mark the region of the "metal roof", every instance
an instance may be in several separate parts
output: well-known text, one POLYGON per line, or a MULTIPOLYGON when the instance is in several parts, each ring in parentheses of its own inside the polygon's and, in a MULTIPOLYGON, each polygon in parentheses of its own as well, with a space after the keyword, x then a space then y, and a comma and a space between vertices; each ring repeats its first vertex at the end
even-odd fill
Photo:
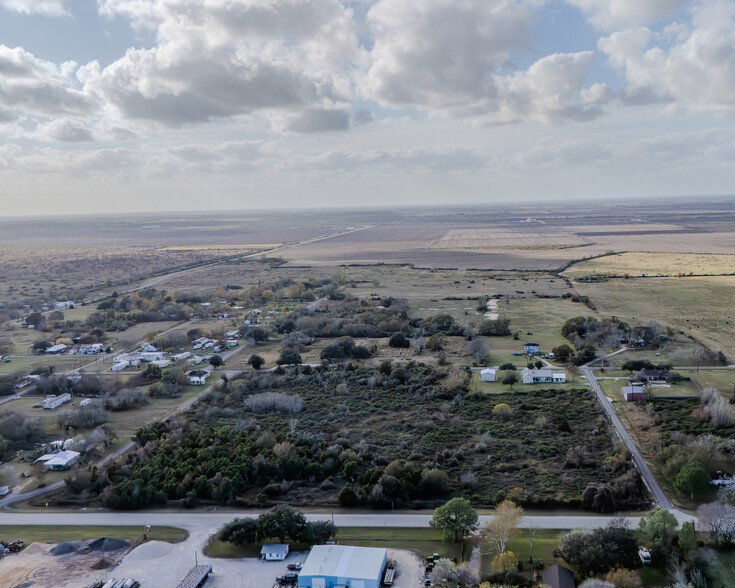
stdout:
POLYGON ((327 576, 339 578, 344 578, 380 580, 387 554, 386 549, 338 545, 318 545, 313 547, 300 572, 300 577, 311 576, 327 576))
POLYGON ((271 553, 272 554, 280 554, 287 555, 289 551, 289 544, 264 544, 261 550, 261 554, 271 553))

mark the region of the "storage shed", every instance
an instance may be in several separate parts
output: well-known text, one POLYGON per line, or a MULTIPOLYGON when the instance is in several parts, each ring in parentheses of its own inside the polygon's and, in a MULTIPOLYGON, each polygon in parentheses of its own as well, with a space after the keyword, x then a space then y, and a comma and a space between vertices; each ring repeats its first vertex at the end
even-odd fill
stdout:
POLYGON ((261 559, 265 561, 283 561, 287 556, 289 552, 289 544, 263 544, 261 551, 261 559))
POLYGON ((336 545, 318 545, 313 547, 299 574, 299 585, 308 588, 334 588, 338 586, 348 586, 352 588, 379 588, 387 562, 387 553, 386 549, 336 545))
POLYGON ((637 401, 644 401, 648 399, 648 394, 645 388, 641 386, 634 386, 630 385, 621 388, 622 394, 626 401, 630 402, 637 401))
POLYGON ((496 382, 496 370, 494 369, 487 368, 481 370, 480 375, 481 377, 481 381, 486 382, 496 382))

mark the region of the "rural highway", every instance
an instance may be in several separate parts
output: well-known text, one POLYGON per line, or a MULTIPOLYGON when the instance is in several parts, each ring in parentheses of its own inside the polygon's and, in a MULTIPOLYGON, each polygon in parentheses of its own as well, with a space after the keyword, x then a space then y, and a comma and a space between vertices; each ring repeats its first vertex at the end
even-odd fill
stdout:
POLYGON ((605 413, 630 452, 631 453, 633 462, 639 470, 644 481, 660 507, 669 510, 673 510, 673 506, 671 502, 665 494, 646 463, 640 451, 614 409, 610 401, 602 390, 593 373, 591 368, 586 365, 581 367, 581 371, 595 392, 598 400, 605 413))
MULTIPOLYGON (((208 529, 214 531, 223 524, 235 518, 255 517, 262 511, 234 511, 194 512, 181 510, 177 512, 130 512, 66 513, 50 512, 22 513, 0 512, 0 532, 3 525, 86 526, 90 525, 109 526, 142 526, 148 524, 154 526, 171 526, 194 530, 208 529)), ((319 513, 304 513, 308 521, 333 520, 338 527, 387 527, 420 528, 428 527, 432 517, 431 513, 340 513, 323 512, 319 513)), ((525 515, 521 524, 522 528, 559 529, 586 528, 592 529, 604 526, 614 517, 608 515, 593 515, 589 516, 569 515, 525 515)), ((672 511, 680 523, 695 519, 678 511, 672 511)), ((641 517, 637 516, 625 517, 631 528, 636 527, 641 517)), ((483 525, 494 517, 491 515, 480 515, 480 524, 483 525)))

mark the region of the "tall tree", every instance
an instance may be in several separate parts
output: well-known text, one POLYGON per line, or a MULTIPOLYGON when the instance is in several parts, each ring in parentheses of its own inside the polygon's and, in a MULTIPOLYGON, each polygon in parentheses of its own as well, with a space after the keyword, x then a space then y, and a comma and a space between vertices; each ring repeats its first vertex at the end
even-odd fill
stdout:
POLYGON ((679 523, 674 516, 667 509, 657 508, 648 513, 645 517, 641 518, 639 525, 639 533, 643 543, 660 553, 667 553, 679 523))
POLYGON ((433 528, 440 530, 447 539, 453 542, 458 542, 478 528, 478 514, 471 506, 468 500, 459 496, 450 500, 445 504, 435 509, 430 525, 433 528))
POLYGON ((484 545, 487 553, 504 554, 507 550, 507 543, 517 531, 523 515, 523 509, 510 500, 504 500, 496 506, 495 512, 493 518, 486 525, 483 531, 483 535, 484 545))
POLYGON ((282 544, 287 538, 297 541, 302 538, 307 525, 305 516, 291 507, 284 505, 275 506, 271 511, 258 516, 258 534, 261 539, 272 537, 277 537, 282 544))

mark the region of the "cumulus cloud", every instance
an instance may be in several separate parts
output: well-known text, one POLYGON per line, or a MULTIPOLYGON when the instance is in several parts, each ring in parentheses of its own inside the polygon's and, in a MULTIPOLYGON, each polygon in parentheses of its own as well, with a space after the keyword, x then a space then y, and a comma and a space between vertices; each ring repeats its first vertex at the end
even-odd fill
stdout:
POLYGON ((490 124, 532 120, 553 121, 567 118, 580 119, 596 116, 600 112, 575 102, 575 96, 583 88, 585 72, 595 61, 594 53, 554 54, 540 59, 527 70, 506 77, 499 72, 507 65, 510 50, 525 46, 530 40, 529 27, 532 3, 521 0, 500 0, 494 3, 483 0, 429 0, 418 3, 408 0, 380 0, 368 12, 367 22, 374 40, 370 66, 364 82, 364 94, 387 106, 414 106, 447 116, 467 118, 490 124))
POLYGON ((616 32, 598 41, 600 49, 607 54, 611 64, 625 74, 628 85, 623 96, 631 103, 669 103, 668 111, 727 116, 735 113, 735 2, 728 0, 713 0, 697 4, 692 10, 691 24, 674 27, 659 35, 644 27, 616 32))
POLYGON ((354 19, 351 12, 336 0, 273 0, 266 3, 256 0, 207 0, 200 2, 181 0, 105 0, 99 5, 102 13, 109 16, 120 14, 130 18, 137 26, 155 28, 158 44, 150 49, 128 50, 125 56, 109 66, 88 82, 118 108, 124 117, 155 121, 171 127, 257 112, 276 113, 280 121, 288 113, 290 122, 284 128, 298 132, 313 132, 323 127, 329 130, 344 128, 345 115, 338 112, 352 94, 351 65, 361 59, 354 19))
POLYGON ((605 30, 612 30, 642 25, 658 21, 671 16, 675 14, 677 10, 686 5, 689 0, 567 0, 568 3, 580 9, 587 15, 589 20, 595 27, 605 30))
POLYGON ((10 48, 0 44, 0 108, 8 110, 16 110, 38 116, 87 115, 93 113, 97 107, 93 96, 73 87, 73 81, 69 79, 69 73, 74 70, 74 65, 66 64, 59 66, 39 59, 21 48, 10 48))
POLYGON ((41 14, 49 16, 65 16, 69 14, 66 5, 70 3, 70 0, 0 0, 0 5, 8 10, 24 14, 41 14))

